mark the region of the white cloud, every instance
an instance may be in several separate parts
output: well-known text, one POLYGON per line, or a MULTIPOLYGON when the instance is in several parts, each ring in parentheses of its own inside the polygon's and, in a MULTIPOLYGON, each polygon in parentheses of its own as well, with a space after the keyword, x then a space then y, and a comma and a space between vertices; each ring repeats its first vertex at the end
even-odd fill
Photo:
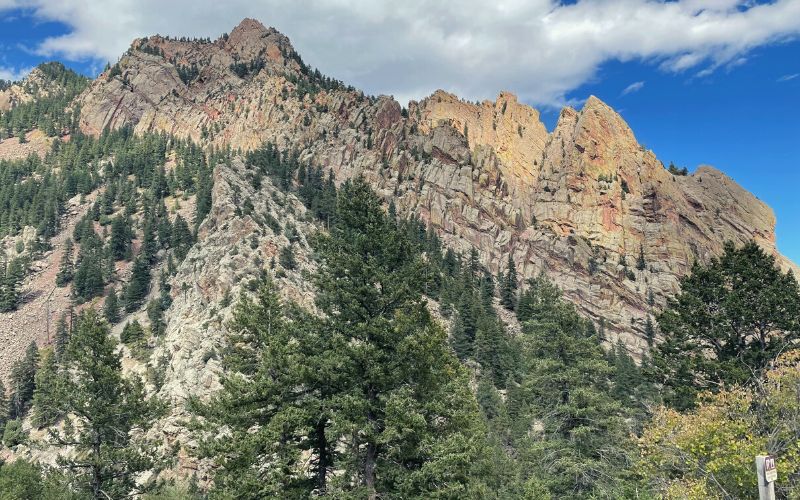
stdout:
POLYGON ((785 82, 790 81, 799 77, 800 77, 800 73, 793 73, 795 74, 790 74, 784 75, 777 79, 777 82, 785 82))
POLYGON ((539 105, 563 105, 566 93, 591 79, 600 65, 607 60, 648 60, 671 72, 691 71, 707 74, 742 58, 749 50, 762 45, 786 40, 800 35, 800 0, 776 0, 770 3, 753 4, 748 0, 598 0, 566 5, 554 0, 461 0, 382 2, 371 0, 308 0, 300 3, 289 0, 169 0, 0 0, 0 8, 23 4, 37 19, 62 21, 73 29, 69 34, 45 40, 36 50, 48 56, 84 59, 116 60, 133 38, 154 33, 211 37, 232 29, 243 17, 255 17, 287 34, 306 61, 324 72, 371 92, 393 94, 401 100, 422 97, 441 87, 470 99, 493 98, 501 88, 514 91, 527 101, 539 105))
POLYGON ((24 78, 33 68, 22 68, 22 69, 0 66, 0 80, 18 81, 24 78))
POLYGON ((622 91, 621 95, 627 95, 631 93, 637 92, 643 88, 646 82, 642 81, 636 81, 638 82, 634 82, 629 85, 622 91))

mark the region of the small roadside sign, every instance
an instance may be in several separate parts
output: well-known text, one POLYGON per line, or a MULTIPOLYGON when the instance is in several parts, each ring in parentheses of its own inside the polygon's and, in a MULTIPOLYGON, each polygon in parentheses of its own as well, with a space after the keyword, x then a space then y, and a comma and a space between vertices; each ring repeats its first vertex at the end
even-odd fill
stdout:
POLYGON ((771 456, 766 456, 764 462, 764 470, 765 480, 768 482, 773 482, 777 480, 777 470, 776 466, 775 457, 771 456))

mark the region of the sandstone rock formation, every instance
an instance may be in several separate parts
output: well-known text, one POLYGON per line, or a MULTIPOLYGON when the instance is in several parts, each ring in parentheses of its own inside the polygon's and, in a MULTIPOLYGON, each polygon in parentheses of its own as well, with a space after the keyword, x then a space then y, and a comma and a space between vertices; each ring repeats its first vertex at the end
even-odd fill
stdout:
POLYGON ((504 91, 495 102, 469 103, 443 91, 403 108, 391 98, 367 96, 339 85, 326 87, 304 64, 283 35, 252 20, 245 20, 229 35, 212 42, 171 40, 159 36, 136 40, 120 61, 120 76, 101 75, 78 99, 82 107, 81 126, 86 133, 98 133, 107 127, 133 126, 136 131, 163 131, 208 144, 250 150, 268 140, 301 151, 301 157, 333 169, 339 181, 362 174, 386 199, 393 199, 403 213, 415 213, 431 224, 447 244, 462 251, 475 246, 485 264, 497 272, 511 254, 523 279, 545 271, 583 312, 598 322, 603 321, 610 341, 620 335, 635 353, 647 348, 641 335, 647 316, 678 290, 678 278, 688 272, 692 263, 719 254, 726 239, 740 244, 752 238, 777 257, 784 269, 797 268, 777 253, 772 210, 719 171, 706 166, 687 176, 671 175, 653 153, 641 146, 621 116, 594 96, 579 110, 564 108, 554 130, 548 133, 537 112, 504 91), (183 82, 177 67, 199 67, 198 77, 183 82), (237 63, 256 68, 240 76, 232 66, 237 63), (645 269, 637 269, 640 252, 644 256, 645 269))

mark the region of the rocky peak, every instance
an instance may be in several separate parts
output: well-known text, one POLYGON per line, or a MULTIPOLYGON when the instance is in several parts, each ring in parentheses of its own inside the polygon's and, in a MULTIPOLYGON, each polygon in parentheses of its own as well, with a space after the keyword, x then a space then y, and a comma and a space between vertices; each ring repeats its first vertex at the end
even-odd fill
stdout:
POLYGON ((246 61, 265 56, 272 61, 283 62, 284 57, 297 56, 288 38, 273 28, 267 28, 257 20, 246 17, 230 34, 225 42, 225 49, 235 58, 246 61))
MULTIPOLYGON (((540 119, 538 111, 526 105, 519 103, 515 95, 509 92, 501 92, 495 102, 487 100, 479 104, 463 100, 454 95, 438 89, 434 94, 420 102, 418 106, 420 113, 420 130, 425 133, 442 124, 449 125, 463 134, 471 150, 486 148, 493 150, 506 169, 509 176, 529 185, 534 183, 547 137, 547 131, 540 119)), ((413 102, 411 108, 417 108, 413 102)))
POLYGON ((609 341, 622 338, 634 353, 646 349, 643 333, 645 321, 678 290, 678 279, 690 270, 692 262, 718 255, 727 239, 740 244, 753 238, 775 255, 774 216, 767 206, 726 177, 705 168, 690 176, 671 175, 653 153, 640 145, 622 117, 598 98, 590 97, 580 111, 565 107, 552 134, 547 132, 537 111, 504 91, 494 101, 470 102, 441 90, 418 102, 411 101, 407 114, 390 97, 368 98, 361 93, 306 76, 286 36, 247 18, 228 36, 211 43, 163 40, 164 57, 135 50, 121 61, 122 74, 110 79, 99 78, 81 98, 81 125, 87 133, 99 133, 106 127, 133 126, 136 132, 163 131, 218 147, 253 149, 268 140, 283 148, 297 148, 302 159, 331 169, 339 182, 361 174, 383 196, 394 201, 401 213, 414 213, 430 224, 446 244, 462 252, 476 247, 482 260, 494 273, 504 268, 511 254, 523 279, 545 271, 589 318, 604 320, 609 341), (239 76, 230 65, 265 55, 265 68, 239 76), (194 61, 202 65, 199 76, 182 82, 174 66, 194 61), (641 253, 646 264, 642 270, 635 265, 641 253))

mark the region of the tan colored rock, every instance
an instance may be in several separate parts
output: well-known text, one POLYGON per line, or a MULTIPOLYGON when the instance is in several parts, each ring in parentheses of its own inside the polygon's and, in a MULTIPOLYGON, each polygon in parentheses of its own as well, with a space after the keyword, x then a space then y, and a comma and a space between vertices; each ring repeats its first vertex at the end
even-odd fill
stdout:
POLYGON ((692 263, 719 254, 726 239, 741 243, 754 238, 787 269, 796 267, 776 252, 773 211, 721 173, 705 166, 687 177, 670 175, 653 153, 643 148, 621 116, 594 96, 579 110, 564 108, 552 133, 547 133, 537 111, 521 103, 510 93, 502 92, 495 102, 470 103, 440 90, 419 102, 410 102, 406 118, 398 103, 386 96, 370 97, 344 88, 299 96, 294 81, 303 74, 287 38, 253 20, 245 20, 227 37, 211 43, 171 41, 158 36, 136 41, 121 61, 122 75, 112 79, 103 74, 81 97, 83 130, 95 134, 107 126, 133 125, 136 131, 164 131, 210 144, 250 150, 269 140, 284 148, 300 148, 302 157, 331 168, 339 181, 362 174, 384 198, 392 198, 400 210, 417 214, 431 224, 447 244, 463 252, 474 246, 491 270, 498 271, 511 253, 523 278, 545 271, 584 313, 598 322, 604 319, 610 341, 621 335, 634 351, 646 348, 641 336, 647 316, 654 311, 647 299, 651 293, 657 308, 678 290, 678 279, 687 273, 692 263), (245 61, 255 57, 264 60, 263 70, 240 79, 229 67, 234 60, 245 61), (185 85, 178 77, 173 63, 202 67, 198 79, 185 85), (143 44, 158 45, 165 57, 153 56, 138 50, 143 44), (641 248, 647 264, 645 271, 634 269, 641 248), (589 274, 589 261, 596 263, 597 272, 589 274))

